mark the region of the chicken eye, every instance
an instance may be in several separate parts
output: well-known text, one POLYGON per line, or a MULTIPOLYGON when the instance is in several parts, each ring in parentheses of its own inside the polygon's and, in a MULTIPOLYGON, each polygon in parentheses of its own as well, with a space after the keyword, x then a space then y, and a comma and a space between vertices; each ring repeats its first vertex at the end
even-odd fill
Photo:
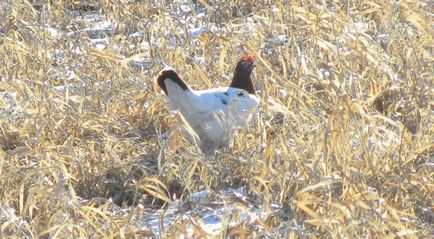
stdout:
POLYGON ((245 95, 241 92, 239 93, 238 94, 239 97, 241 97, 245 95))

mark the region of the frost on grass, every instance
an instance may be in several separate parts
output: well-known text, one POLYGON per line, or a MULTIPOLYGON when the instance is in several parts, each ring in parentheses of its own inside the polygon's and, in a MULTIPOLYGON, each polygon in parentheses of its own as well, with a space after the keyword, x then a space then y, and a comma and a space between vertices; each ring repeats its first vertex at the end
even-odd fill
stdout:
POLYGON ((283 1, 230 3, 214 1, 170 1, 124 1, 120 4, 92 1, 0 1, 0 226, 0 235, 13 238, 34 237, 168 237, 172 238, 211 237, 262 237, 267 238, 358 237, 427 237, 433 234, 434 217, 432 201, 434 164, 432 54, 433 41, 429 21, 432 10, 428 4, 416 2, 394 2, 374 1, 367 5, 354 2, 308 1, 288 4, 283 1), (208 156, 186 141, 155 82, 155 75, 166 66, 174 67, 193 87, 204 88, 228 86, 237 59, 244 55, 253 55, 257 63, 253 80, 262 104, 258 124, 245 132, 236 132, 231 146, 208 156))

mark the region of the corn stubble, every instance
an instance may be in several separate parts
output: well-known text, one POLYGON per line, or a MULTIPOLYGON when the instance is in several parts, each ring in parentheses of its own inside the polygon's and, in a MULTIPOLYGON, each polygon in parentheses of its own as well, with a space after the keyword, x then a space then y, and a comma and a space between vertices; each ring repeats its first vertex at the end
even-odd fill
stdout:
MULTIPOLYGON (((434 133, 433 32, 429 18, 433 11, 425 1, 345 1, 340 3, 313 1, 285 1, 253 1, 239 5, 231 1, 198 1, 201 7, 214 6, 200 22, 205 26, 215 23, 222 31, 205 30, 199 37, 179 33, 179 20, 189 17, 163 14, 180 8, 179 3, 128 1, 121 3, 110 1, 51 1, 31 5, 28 1, 2 1, 3 15, 0 20, 0 223, 0 237, 116 237, 123 238, 155 236, 152 232, 134 222, 145 214, 172 204, 175 197, 184 200, 189 193, 207 189, 216 193, 214 200, 260 208, 264 216, 251 222, 226 227, 219 235, 246 238, 262 236, 277 237, 326 237, 423 238, 434 233, 433 193, 434 189, 434 133), (227 85, 235 63, 238 56, 252 54, 257 60, 254 81, 262 101, 261 119, 256 126, 237 133, 229 149, 222 150, 212 157, 204 156, 201 151, 183 139, 180 127, 155 83, 155 76, 165 63, 174 66, 193 87, 203 88, 227 85), (106 48, 98 51, 86 33, 66 34, 87 27, 85 22, 73 21, 70 16, 73 9, 80 12, 98 10, 103 19, 116 23, 106 48), (244 186, 251 198, 238 202, 217 196, 220 189, 244 186), (47 25, 61 30, 53 37, 46 29, 47 25), (139 39, 128 36, 137 31, 146 33, 139 39)), ((183 218, 167 227, 159 225, 166 233, 161 237, 170 237, 186 233, 187 224, 192 225, 194 237, 207 236, 206 230, 192 218, 183 218)), ((194 7, 189 16, 197 14, 194 7)))

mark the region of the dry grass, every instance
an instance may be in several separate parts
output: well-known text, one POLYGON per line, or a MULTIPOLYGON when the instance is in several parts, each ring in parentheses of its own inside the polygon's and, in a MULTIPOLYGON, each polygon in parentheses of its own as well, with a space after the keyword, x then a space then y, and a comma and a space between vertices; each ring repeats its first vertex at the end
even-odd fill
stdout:
MULTIPOLYGON (((273 1, 254 1, 238 5, 230 1, 199 1, 202 5, 188 15, 165 14, 178 11, 180 5, 147 1, 101 1, 83 4, 90 1, 55 1, 51 4, 41 4, 36 11, 27 1, 2 1, 0 17, 0 173, 0 238, 66 237, 112 237, 125 238, 151 236, 151 232, 135 223, 141 216, 158 208, 167 208, 175 194, 184 200, 189 193, 207 189, 216 193, 222 188, 244 186, 251 197, 248 202, 265 213, 260 220, 228 228, 219 236, 248 237, 267 237, 424 238, 434 235, 434 104, 432 3, 428 1, 327 1, 273 1), (202 88, 227 85, 238 56, 252 54, 257 60, 255 81, 262 103, 262 122, 247 132, 239 132, 232 147, 208 158, 181 138, 173 116, 169 114, 164 96, 154 82, 157 72, 166 64, 173 66, 193 87, 202 88), (72 8, 85 15, 91 10, 98 10, 102 19, 114 23, 112 30, 98 33, 108 38, 108 47, 99 51, 91 41, 96 36, 77 31, 89 27, 92 22, 73 18, 72 8), (178 33, 202 24, 206 31, 198 37, 178 33), (191 18, 205 7, 214 6, 200 19, 191 18), (52 36, 46 27, 58 28, 58 35, 52 36), (161 136, 167 130, 172 134, 168 141, 161 136), (138 30, 146 34, 129 36, 138 30)), ((186 221, 171 225, 170 232, 182 234, 186 221)), ((195 237, 207 235, 198 227, 194 228, 195 237)))

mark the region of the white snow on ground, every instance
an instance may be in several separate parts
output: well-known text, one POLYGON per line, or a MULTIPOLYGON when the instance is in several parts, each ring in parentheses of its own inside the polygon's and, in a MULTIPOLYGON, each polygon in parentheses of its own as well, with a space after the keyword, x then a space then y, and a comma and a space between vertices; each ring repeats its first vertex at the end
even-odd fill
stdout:
MULTIPOLYGON (((221 190, 217 195, 208 191, 202 191, 191 194, 185 199, 176 201, 167 209, 153 210, 137 221, 144 230, 149 229, 157 237, 169 235, 170 231, 177 230, 172 225, 178 226, 184 222, 186 226, 185 238, 191 238, 197 226, 209 236, 217 235, 228 228, 244 223, 252 224, 270 215, 248 201, 249 197, 242 188, 221 190)), ((83 16, 76 12, 72 12, 71 15, 75 22, 83 22, 86 27, 65 32, 52 26, 47 26, 46 31, 53 37, 60 37, 65 35, 71 40, 80 39, 84 34, 88 37, 96 50, 102 50, 107 48, 116 32, 117 22, 107 20, 99 14, 95 13, 83 16)), ((178 35, 189 40, 195 40, 208 31, 223 36, 227 30, 212 22, 206 22, 207 12, 203 9, 195 9, 195 15, 190 14, 193 10, 191 4, 181 4, 177 14, 183 18, 175 24, 178 35)), ((26 117, 25 110, 17 108, 17 101, 23 96, 11 91, 2 91, 0 95, 0 116, 13 121, 26 117)), ((59 78, 70 80, 81 80, 81 84, 73 84, 53 87, 60 94, 69 95, 69 99, 73 100, 91 85, 88 79, 76 79, 80 76, 75 75, 74 71, 69 70, 65 71, 59 70, 59 78)), ((147 33, 143 30, 131 33, 126 37, 138 39, 136 43, 129 45, 129 49, 140 48, 145 52, 150 51, 151 47, 158 47, 158 38, 154 38, 155 42, 146 41, 147 33)), ((400 141, 399 135, 390 134, 373 139, 370 147, 379 147, 384 151, 390 145, 400 141)), ((128 63, 132 68, 147 69, 154 62, 147 54, 133 56, 128 63)), ((272 51, 274 47, 288 44, 288 37, 284 35, 271 36, 263 49, 272 51)), ((256 26, 254 18, 248 18, 245 27, 239 29, 237 33, 249 35, 256 26)), ((3 8, 1 13, 6 14, 10 12, 9 1, 0 0, 3 8)), ((54 49, 51 53, 54 58, 61 58, 64 53, 65 49, 54 49)), ((348 26, 356 35, 357 30, 365 28, 367 24, 360 24, 355 26, 348 26)), ((111 81, 93 84, 95 88, 110 87, 111 81)), ((386 33, 377 36, 378 40, 386 44, 389 37, 386 33)), ((350 143, 355 147, 363 140, 355 137, 350 143)), ((194 60, 203 65, 205 61, 203 56, 198 55, 194 60)), ((75 54, 82 54, 83 50, 78 46, 72 49, 75 54)), ((169 37, 169 41, 172 47, 176 47, 178 43, 175 39, 169 37)), ((327 71, 319 72, 321 77, 327 77, 327 71)), ((304 229, 293 226, 293 231, 301 231, 304 229)), ((214 61, 218 61, 218 56, 213 57, 214 61)), ((281 94, 288 94, 282 90, 281 94)), ((176 35, 171 32, 171 36, 176 35)))
POLYGON ((191 238, 194 232, 194 228, 198 227, 209 236, 215 236, 220 234, 227 228, 231 228, 244 223, 250 224, 258 220, 260 216, 260 210, 250 205, 247 201, 247 196, 245 195, 244 188, 239 188, 235 189, 227 189, 220 191, 219 196, 223 200, 216 200, 209 191, 202 191, 191 194, 187 198, 183 203, 177 201, 166 210, 158 210, 153 213, 146 215, 139 223, 143 229, 148 229, 159 238, 163 234, 168 235, 172 229, 170 225, 175 225, 179 226, 181 221, 185 222, 187 235, 182 235, 186 238, 191 238), (229 202, 225 203, 226 199, 229 202))
POLYGON ((5 92, 0 92, 0 117, 3 117, 7 118, 11 120, 15 120, 17 116, 17 111, 16 113, 17 108, 16 99, 17 95, 15 92, 3 91, 5 92))

